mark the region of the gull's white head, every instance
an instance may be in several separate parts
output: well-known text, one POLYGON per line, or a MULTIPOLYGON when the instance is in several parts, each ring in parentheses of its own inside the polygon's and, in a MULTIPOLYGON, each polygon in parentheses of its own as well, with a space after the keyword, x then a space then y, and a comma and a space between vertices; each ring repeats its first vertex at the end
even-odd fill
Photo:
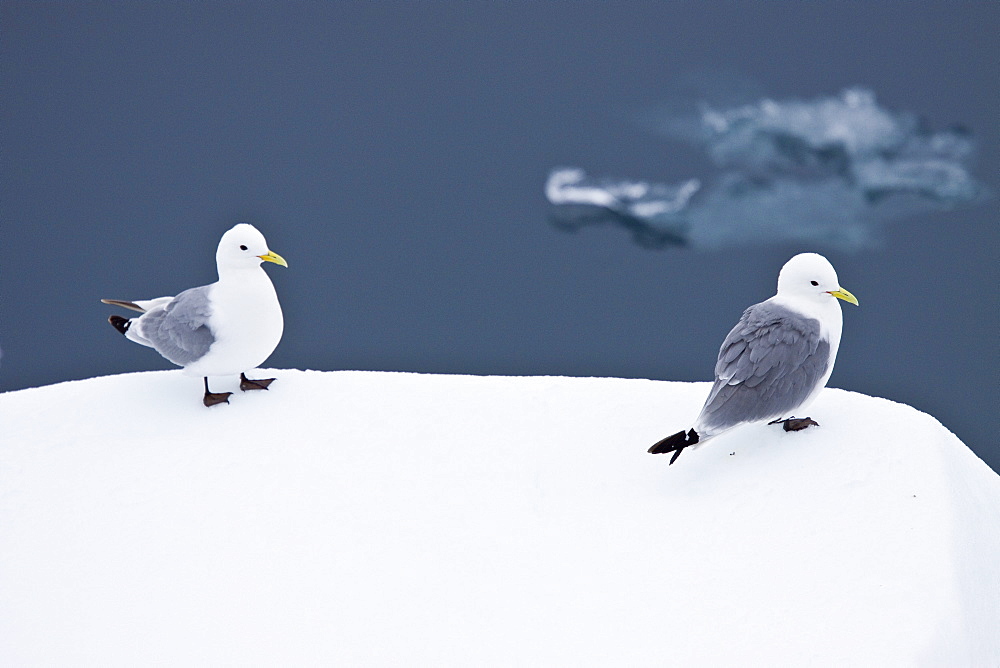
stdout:
POLYGON ((216 255, 217 263, 220 273, 227 270, 250 269, 258 267, 262 261, 273 262, 287 268, 287 262, 279 255, 270 251, 263 235, 254 227, 247 223, 239 223, 224 234, 219 244, 216 255))
POLYGON ((858 300, 849 292, 841 287, 835 270, 827 258, 815 253, 802 253, 791 258, 781 269, 778 280, 777 295, 784 297, 822 302, 835 297, 858 306, 858 300))

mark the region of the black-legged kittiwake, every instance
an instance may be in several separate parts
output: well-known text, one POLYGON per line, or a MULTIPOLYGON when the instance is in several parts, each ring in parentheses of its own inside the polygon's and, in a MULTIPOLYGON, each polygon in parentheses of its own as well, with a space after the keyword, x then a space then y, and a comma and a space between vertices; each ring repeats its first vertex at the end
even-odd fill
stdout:
POLYGON ((842 313, 837 298, 858 305, 857 299, 840 285, 835 269, 826 258, 813 252, 793 256, 780 270, 776 295, 747 309, 721 345, 715 372, 715 382, 693 428, 668 436, 651 447, 647 452, 655 454, 674 452, 671 465, 684 448, 705 442, 734 427, 755 422, 783 423, 785 431, 795 431, 818 424, 809 418, 793 418, 793 413, 807 407, 825 386, 832 372, 842 333, 842 313))
POLYGON ((276 348, 283 331, 283 316, 273 284, 260 265, 265 261, 288 266, 282 257, 268 249, 264 236, 251 224, 241 223, 226 232, 219 243, 216 258, 219 280, 209 285, 189 289, 173 297, 163 297, 142 301, 101 300, 106 303, 141 312, 141 316, 129 319, 113 314, 108 321, 130 340, 153 348, 171 362, 184 368, 184 374, 204 377, 206 407, 227 402, 231 392, 211 393, 208 386, 208 376, 241 375, 240 390, 266 390, 274 379, 246 379, 245 372, 262 364, 276 348))

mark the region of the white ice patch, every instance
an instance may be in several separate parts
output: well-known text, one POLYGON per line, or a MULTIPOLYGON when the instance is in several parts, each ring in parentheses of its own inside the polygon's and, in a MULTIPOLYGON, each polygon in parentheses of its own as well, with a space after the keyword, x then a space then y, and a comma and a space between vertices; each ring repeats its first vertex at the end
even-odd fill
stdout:
POLYGON ((201 382, 174 371, 113 376, 0 394, 0 665, 13 666, 257 665, 448 666, 1000 665, 1000 478, 932 417, 900 404, 839 390, 824 389, 809 413, 821 426, 790 434, 777 426, 752 425, 726 433, 672 465, 645 450, 661 437, 691 425, 710 385, 599 378, 438 376, 396 373, 261 370, 277 379, 268 392, 240 393, 233 378, 231 406, 203 407, 201 382))

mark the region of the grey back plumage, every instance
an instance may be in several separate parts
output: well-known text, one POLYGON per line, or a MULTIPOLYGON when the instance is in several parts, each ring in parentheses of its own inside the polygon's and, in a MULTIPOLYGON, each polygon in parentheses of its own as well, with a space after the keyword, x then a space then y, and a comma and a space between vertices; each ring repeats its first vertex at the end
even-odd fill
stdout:
POLYGON ((161 355, 176 365, 185 366, 199 359, 207 353, 215 338, 207 323, 211 310, 208 297, 209 285, 187 290, 179 294, 162 308, 154 308, 141 317, 141 333, 161 355))
POLYGON ((829 367, 830 342, 820 338, 820 322, 779 305, 764 301, 748 308, 722 344, 715 372, 716 379, 698 422, 705 430, 718 431, 743 423, 788 416, 807 399, 824 377, 829 367))

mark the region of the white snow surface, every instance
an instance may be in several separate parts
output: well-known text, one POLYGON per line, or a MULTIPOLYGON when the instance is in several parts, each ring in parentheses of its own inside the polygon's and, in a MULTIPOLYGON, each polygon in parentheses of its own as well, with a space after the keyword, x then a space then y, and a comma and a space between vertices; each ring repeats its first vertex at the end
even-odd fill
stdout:
POLYGON ((230 406, 202 407, 200 384, 174 370, 98 378, 0 394, 0 664, 7 666, 261 665, 392 666, 998 666, 1000 654, 1000 478, 932 417, 901 404, 835 389, 826 389, 809 411, 822 427, 787 434, 776 426, 748 426, 725 434, 667 467, 668 458, 645 453, 651 443, 692 423, 710 384, 598 378, 441 376, 397 373, 266 370, 253 377, 277 376, 270 392, 235 392, 230 406))

